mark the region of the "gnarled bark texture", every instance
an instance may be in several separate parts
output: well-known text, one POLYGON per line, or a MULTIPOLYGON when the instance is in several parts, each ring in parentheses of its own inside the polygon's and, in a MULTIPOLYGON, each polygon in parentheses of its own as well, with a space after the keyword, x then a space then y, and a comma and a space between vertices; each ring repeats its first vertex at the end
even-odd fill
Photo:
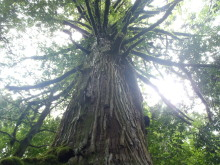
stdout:
POLYGON ((70 158, 68 163, 72 165, 76 164, 93 165, 152 165, 147 149, 144 132, 142 108, 142 98, 136 79, 135 74, 129 62, 125 59, 119 58, 114 54, 111 53, 110 43, 104 39, 101 44, 96 44, 92 50, 84 70, 82 73, 81 79, 78 83, 78 87, 74 92, 73 98, 66 111, 61 122, 60 129, 52 146, 70 146, 74 151, 74 155, 70 158))

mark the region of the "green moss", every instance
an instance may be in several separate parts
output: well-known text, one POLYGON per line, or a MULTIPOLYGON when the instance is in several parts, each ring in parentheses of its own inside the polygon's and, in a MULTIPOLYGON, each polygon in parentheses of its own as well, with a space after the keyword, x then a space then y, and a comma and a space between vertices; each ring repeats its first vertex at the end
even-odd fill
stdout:
MULTIPOLYGON (((68 160, 72 157, 74 157, 74 152, 70 147, 66 147, 60 146, 62 147, 53 148, 49 149, 44 155, 45 156, 41 156, 32 158, 25 158, 23 159, 24 163, 24 165, 64 165, 64 163, 68 162, 68 160)), ((15 165, 19 165, 21 164, 17 164, 15 165)))
POLYGON ((45 163, 45 165, 47 164, 48 165, 52 164, 50 165, 58 164, 57 157, 54 155, 45 155, 47 156, 43 157, 42 156, 41 163, 45 163))
POLYGON ((47 155, 57 155, 57 148, 51 148, 44 154, 47 155))
POLYGON ((19 159, 21 158, 15 157, 7 157, 9 158, 5 158, 0 161, 0 165, 24 165, 24 163, 19 159))
POLYGON ((29 158, 24 158, 23 160, 25 163, 25 165, 28 164, 33 164, 39 161, 38 158, 34 157, 34 158, 27 157, 29 158))
POLYGON ((60 165, 60 163, 58 161, 56 156, 54 155, 48 155, 44 156, 35 158, 24 158, 23 160, 25 163, 25 165, 60 165))

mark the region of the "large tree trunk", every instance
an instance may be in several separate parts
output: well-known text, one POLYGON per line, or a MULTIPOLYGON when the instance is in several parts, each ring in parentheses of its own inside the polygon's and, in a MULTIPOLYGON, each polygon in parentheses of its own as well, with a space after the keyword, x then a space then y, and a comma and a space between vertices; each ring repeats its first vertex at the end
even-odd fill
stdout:
POLYGON ((82 71, 82 75, 74 94, 72 100, 63 116, 59 130, 53 145, 54 147, 63 146, 70 146, 74 151, 74 156, 69 160, 69 164, 102 165, 148 165, 152 164, 147 150, 146 141, 145 143, 146 137, 144 133, 142 103, 142 98, 136 79, 135 74, 131 66, 126 59, 115 58, 118 57, 111 53, 109 43, 103 40, 101 45, 97 45, 92 50, 93 52, 89 55, 89 59, 85 65, 86 68, 82 71))

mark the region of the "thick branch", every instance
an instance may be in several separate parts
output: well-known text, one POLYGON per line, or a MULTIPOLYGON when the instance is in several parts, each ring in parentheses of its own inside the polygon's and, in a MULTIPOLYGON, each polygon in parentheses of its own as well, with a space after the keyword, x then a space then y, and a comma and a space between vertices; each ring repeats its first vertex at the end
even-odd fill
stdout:
MULTIPOLYGON (((172 37, 172 38, 180 40, 181 39, 176 36, 179 36, 192 37, 196 35, 194 35, 189 33, 175 32, 169 32, 161 29, 155 28, 157 29, 153 29, 152 31, 164 34, 172 37)), ((131 30, 137 33, 144 30, 145 29, 147 28, 139 27, 129 27, 129 30, 131 30)))
POLYGON ((76 0, 73 0, 73 1, 75 4, 77 9, 81 16, 81 18, 83 18, 89 22, 90 22, 90 21, 84 9, 80 4, 79 6, 76 0))
POLYGON ((81 66, 78 66, 71 70, 67 72, 61 76, 55 79, 47 81, 31 86, 29 85, 20 87, 12 86, 6 86, 7 89, 12 90, 27 90, 31 89, 42 88, 58 82, 59 82, 68 77, 74 73, 75 73, 83 66, 79 65, 81 66))
POLYGON ((30 144, 27 146, 34 148, 39 148, 51 146, 49 145, 50 144, 46 145, 37 146, 30 144))
POLYGON ((73 41, 71 42, 75 44, 73 45, 75 45, 77 49, 79 49, 85 53, 88 54, 90 54, 90 51, 86 49, 75 41, 74 41, 72 37, 72 33, 68 30, 64 30, 62 31, 70 36, 70 40, 73 41))
POLYGON ((142 80, 145 83, 151 86, 158 94, 167 106, 171 108, 176 116, 186 123, 190 125, 191 125, 191 122, 187 121, 189 120, 194 121, 191 119, 182 112, 176 107, 168 100, 167 100, 165 96, 162 95, 164 94, 161 94, 158 88, 154 85, 146 78, 143 76, 139 74, 138 73, 138 78, 142 80))
POLYGON ((208 118, 209 122, 212 122, 212 117, 213 115, 211 111, 207 102, 203 96, 200 90, 196 84, 196 83, 193 79, 191 75, 186 68, 182 67, 181 66, 182 71, 187 75, 188 79, 190 82, 193 89, 204 105, 205 105, 208 118))
POLYGON ((109 0, 105 0, 105 5, 104 18, 103 26, 104 32, 107 27, 108 25, 108 18, 110 6, 111 5, 111 1, 109 0))
POLYGON ((92 53, 91 52, 82 46, 80 45, 82 44, 78 44, 76 41, 72 40, 71 41, 76 45, 77 49, 79 49, 85 53, 88 54, 92 53))
POLYGON ((140 37, 146 33, 152 30, 159 25, 165 21, 171 13, 174 8, 177 4, 178 1, 176 2, 172 5, 171 6, 166 12, 162 18, 157 21, 157 22, 153 24, 149 27, 145 29, 136 35, 132 38, 131 38, 124 42, 124 44, 126 44, 132 42, 140 37))
POLYGON ((164 34, 173 38, 173 39, 180 40, 182 40, 173 34, 169 32, 159 29, 155 29, 152 31, 164 34))
POLYGON ((145 14, 143 16, 139 17, 139 20, 142 20, 156 15, 157 14, 158 14, 168 9, 171 5, 172 4, 176 2, 179 2, 179 0, 177 0, 172 2, 171 2, 166 5, 162 7, 157 9, 158 10, 152 11, 148 11, 144 10, 140 11, 140 14, 145 14))
POLYGON ((89 0, 85 0, 86 5, 89 16, 91 23, 92 26, 95 34, 97 36, 98 33, 94 18, 90 7, 89 0))
POLYGON ((148 0, 145 1, 141 1, 143 2, 138 1, 141 3, 138 4, 138 8, 134 10, 136 11, 134 12, 132 18, 130 19, 128 24, 126 25, 129 25, 135 21, 136 19, 138 22, 141 21, 141 18, 138 16, 143 13, 141 12, 146 10, 143 9, 145 8, 145 4, 146 4, 150 1, 148 0))
POLYGON ((196 36, 196 35, 188 33, 177 32, 173 32, 173 34, 180 36, 191 37, 196 36))
POLYGON ((143 38, 139 40, 133 44, 127 49, 125 53, 124 52, 122 56, 126 57, 127 56, 129 55, 130 51, 138 45, 146 39, 144 38, 143 38))
POLYGON ((92 30, 91 26, 88 25, 79 21, 76 21, 68 20, 68 22, 75 23, 79 24, 79 25, 83 26, 88 29, 91 30, 92 30))
MULTIPOLYGON (((16 140, 16 136, 18 128, 21 124, 29 111, 31 108, 33 104, 34 106, 34 102, 29 102, 27 106, 23 111, 17 120, 15 127, 12 134, 13 139, 12 139, 10 143, 13 147, 13 143, 14 144, 16 140)), ((38 105, 35 109, 35 110, 39 108, 41 106, 38 105)))
POLYGON ((27 147, 31 145, 30 143, 35 135, 38 133, 43 123, 43 122, 49 113, 50 113, 51 109, 51 103, 52 105, 51 99, 53 95, 53 90, 50 94, 50 95, 46 103, 45 102, 45 107, 41 114, 40 115, 37 121, 30 129, 23 139, 24 140, 21 140, 19 145, 17 149, 16 149, 14 154, 12 155, 15 156, 22 157, 25 152, 27 148, 27 147))
POLYGON ((90 33, 83 29, 82 29, 79 27, 67 21, 63 21, 63 24, 66 25, 67 25, 73 28, 83 34, 83 35, 88 37, 90 34, 90 33))
POLYGON ((118 0, 114 3, 113 7, 114 9, 118 6, 121 1, 122 0, 118 0))
POLYGON ((149 18, 155 15, 160 13, 162 11, 141 11, 144 12, 144 15, 143 15, 139 17, 139 21, 143 20, 144 19, 149 18))
MULTIPOLYGON (((0 133, 7 135, 10 139, 14 139, 14 137, 8 133, 0 130, 0 133)), ((19 142, 19 141, 15 139, 15 141, 19 142)))
POLYGON ((101 21, 100 8, 99 6, 100 0, 95 0, 95 6, 94 4, 95 11, 96 19, 98 23, 98 30, 101 31, 101 21))
POLYGON ((159 64, 169 66, 184 67, 191 67, 198 68, 202 67, 213 68, 220 68, 220 66, 211 64, 188 64, 173 62, 169 60, 166 60, 151 56, 145 54, 137 51, 132 51, 132 53, 144 59, 144 60, 151 61, 152 61, 159 64))
POLYGON ((126 1, 124 0, 122 2, 114 8, 114 12, 117 13, 120 8, 124 5, 126 1))
MULTIPOLYGON (((4 134, 10 137, 10 138, 15 140, 17 142, 21 142, 19 140, 15 139, 13 139, 15 138, 8 133, 3 131, 0 131, 0 133, 4 134)), ((40 148, 50 146, 48 145, 35 146, 30 144, 28 146, 36 148, 40 148)))
MULTIPOLYGON (((32 60, 45 60, 49 58, 50 54, 46 54, 48 55, 38 56, 34 56, 26 57, 22 58, 19 62, 21 62, 25 60, 31 59, 32 60)), ((58 54, 66 53, 72 50, 74 48, 72 47, 64 49, 63 49, 57 52, 53 53, 50 53, 54 55, 52 56, 60 55, 58 54)))
POLYGON ((75 83, 75 79, 74 81, 72 81, 70 85, 60 93, 52 97, 52 101, 57 100, 61 97, 64 96, 69 92, 70 92, 73 87, 75 83))
MULTIPOLYGON (((131 19, 134 15, 134 14, 143 1, 141 0, 136 0, 132 7, 129 9, 128 10, 126 13, 124 18, 123 21, 124 27, 123 25, 122 32, 125 34, 127 31, 128 25, 132 22, 130 21, 131 19)), ((135 16, 134 20, 136 18, 135 16)), ((138 15, 137 16, 138 18, 138 15)))
POLYGON ((56 131, 47 129, 42 129, 38 131, 38 133, 43 132, 47 132, 56 133, 56 131))

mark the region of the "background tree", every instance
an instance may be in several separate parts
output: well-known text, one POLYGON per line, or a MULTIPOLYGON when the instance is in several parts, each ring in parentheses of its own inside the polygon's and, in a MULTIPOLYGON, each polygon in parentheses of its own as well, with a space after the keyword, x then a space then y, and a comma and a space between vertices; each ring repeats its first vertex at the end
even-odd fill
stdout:
MULTIPOLYGON (((219 158, 218 152, 219 148, 216 144, 216 140, 219 133, 219 100, 218 93, 220 88, 218 83, 219 73, 219 27, 214 25, 216 21, 215 17, 219 14, 219 4, 216 0, 205 4, 199 15, 192 13, 186 23, 182 25, 181 31, 172 26, 178 20, 177 16, 184 11, 184 2, 179 0, 159 2, 148 0, 126 1, 122 0, 111 1, 107 0, 103 1, 97 0, 90 1, 86 0, 46 1, 9 1, 1 0, 1 45, 3 52, 8 54, 1 63, 1 67, 6 70, 8 67, 21 68, 25 62, 28 67, 24 73, 18 72, 20 78, 16 81, 9 77, 3 82, 8 90, 16 92, 12 95, 9 91, 4 91, 2 109, 3 116, 1 133, 8 143, 7 145, 1 144, 3 149, 2 156, 31 156, 36 154, 29 147, 44 147, 37 139, 43 136, 48 137, 50 143, 52 136, 46 136, 45 132, 53 132, 56 128, 54 119, 49 117, 53 109, 61 110, 67 107, 64 114, 52 145, 53 149, 49 154, 55 155, 53 164, 57 163, 82 164, 152 164, 146 143, 146 137, 141 93, 139 89, 137 78, 152 87, 168 107, 171 117, 155 116, 153 111, 147 112, 153 122, 148 135, 153 138, 149 140, 149 148, 156 163, 173 163, 180 160, 172 156, 174 147, 176 152, 187 150, 185 157, 191 156, 187 161, 193 163, 192 153, 196 148, 190 149, 184 146, 189 145, 188 139, 193 140, 197 148, 207 148, 202 154, 207 155, 207 160, 202 155, 204 164, 208 161, 217 162, 219 158), (190 108, 182 106, 178 107, 171 103, 151 80, 160 79, 165 74, 171 74, 179 76, 186 84, 190 84, 193 91, 198 99, 193 102, 197 104, 199 99, 204 105, 206 112, 203 122, 197 126, 196 140, 187 135, 187 129, 197 124, 195 115, 188 112, 190 108), (26 55, 21 50, 30 45, 19 40, 26 32, 32 41, 38 36, 35 55, 26 55), (161 144, 155 146, 162 136, 166 137, 167 142, 171 147, 161 144), (158 158, 155 151, 158 146, 164 152, 163 158, 158 158), (65 33, 58 35, 66 42, 59 42, 54 39, 58 34, 58 30, 65 33), (22 81, 22 75, 25 79, 27 75, 34 85, 30 85, 28 81, 22 81), (81 40, 74 38, 77 30, 82 36, 81 40), (157 130, 157 134, 151 133, 151 129, 157 130), (46 40, 43 36, 47 36, 51 41, 46 40), (11 97, 6 97, 6 93, 10 93, 11 97), (170 121, 167 128, 163 126, 170 121), (211 130, 206 135, 207 128, 211 130), (208 155, 209 151, 212 151, 212 155, 208 155), (9 127, 8 122, 10 126, 14 125, 13 129, 9 127), (158 131, 158 126, 162 130, 158 131), (164 130, 169 130, 167 134, 164 130), (13 115, 13 117, 4 117, 13 115), (31 143, 35 142, 37 146, 31 143), (159 126, 158 122, 163 125, 159 126)), ((11 77, 16 77, 14 73, 11 77)))

